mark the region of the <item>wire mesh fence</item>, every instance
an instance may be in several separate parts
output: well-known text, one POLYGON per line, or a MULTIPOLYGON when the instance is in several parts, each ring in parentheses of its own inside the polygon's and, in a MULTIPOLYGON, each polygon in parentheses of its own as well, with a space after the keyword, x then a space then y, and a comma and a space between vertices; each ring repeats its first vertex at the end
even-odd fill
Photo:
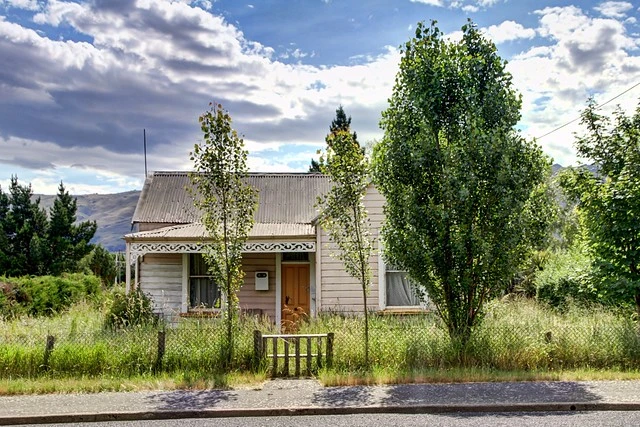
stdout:
MULTIPOLYGON (((593 315, 586 321, 578 316, 572 319, 526 316, 519 314, 491 313, 474 331, 465 346, 450 338, 448 331, 436 317, 428 315, 405 317, 372 316, 369 327, 369 366, 365 364, 364 341, 364 323, 362 317, 329 315, 298 324, 297 334, 332 334, 332 369, 339 371, 353 371, 365 368, 381 368, 402 371, 432 368, 475 367, 505 370, 547 370, 585 368, 636 369, 640 367, 640 338, 637 323, 623 316, 607 315, 593 315)), ((219 320, 180 323, 172 327, 70 332, 0 335, 0 378, 107 376, 122 377, 163 373, 191 372, 203 375, 227 372, 231 370, 263 370, 270 373, 274 365, 268 363, 268 355, 296 352, 295 339, 277 340, 275 349, 257 354, 254 335, 256 330, 265 335, 277 333, 275 326, 264 320, 249 318, 243 320, 233 334, 233 341, 230 346, 224 323, 219 320), (231 362, 228 353, 231 348, 231 362)), ((295 358, 285 366, 284 359, 278 359, 277 372, 288 374, 295 372, 295 358)), ((326 353, 326 338, 323 344, 314 344, 310 354, 326 353)), ((313 360, 310 370, 312 374, 328 366, 313 360)), ((297 351, 306 356, 306 346, 300 345, 297 351)), ((308 374, 302 359, 301 375, 308 374)))

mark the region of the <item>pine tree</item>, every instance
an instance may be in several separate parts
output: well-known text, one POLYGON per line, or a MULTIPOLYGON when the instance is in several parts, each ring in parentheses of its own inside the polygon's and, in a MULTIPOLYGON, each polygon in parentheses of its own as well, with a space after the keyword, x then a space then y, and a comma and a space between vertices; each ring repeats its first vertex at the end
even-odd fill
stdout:
MULTIPOLYGON (((330 126, 330 133, 335 134, 339 131, 345 131, 350 132, 351 120, 351 116, 347 117, 341 104, 336 111, 336 118, 332 122, 330 126)), ((357 140, 357 133, 354 131, 352 135, 353 142, 359 145, 359 143, 357 140)))
POLYGON ((58 193, 50 212, 50 217, 47 235, 47 247, 50 261, 47 266, 47 273, 57 275, 67 271, 74 271, 78 262, 94 248, 89 242, 96 232, 97 226, 95 221, 87 221, 74 226, 77 216, 77 201, 66 190, 61 181, 58 193))
POLYGON ((0 186, 0 272, 6 271, 8 267, 9 253, 9 243, 7 237, 5 222, 9 211, 9 198, 7 194, 6 195, 0 186))
POLYGON ((16 276, 28 274, 41 274, 46 257, 43 251, 43 240, 45 236, 47 225, 47 219, 45 211, 40 206, 40 199, 32 200, 33 193, 30 185, 26 186, 19 185, 17 176, 12 176, 8 196, 1 196, 3 200, 0 204, 8 203, 5 210, 0 215, 4 215, 3 224, 4 237, 6 242, 5 251, 6 258, 3 269, 0 273, 11 276, 16 276))
MULTIPOLYGON (((336 116, 332 121, 329 129, 331 134, 335 135, 340 131, 350 132, 351 117, 346 115, 341 104, 336 111, 336 116)), ((321 173, 325 165, 322 157, 317 161, 312 159, 307 173, 321 173)), ((357 139, 357 132, 351 133, 352 141, 359 146, 357 139)), ((364 146, 361 150, 363 155, 365 151, 364 146)))

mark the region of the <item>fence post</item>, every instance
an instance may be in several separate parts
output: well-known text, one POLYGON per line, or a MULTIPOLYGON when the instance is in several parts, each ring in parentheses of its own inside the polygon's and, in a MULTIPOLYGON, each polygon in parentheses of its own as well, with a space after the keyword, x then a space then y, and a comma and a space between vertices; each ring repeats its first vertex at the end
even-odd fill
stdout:
POLYGON ((273 357, 272 375, 273 377, 277 377, 278 373, 278 339, 276 336, 275 338, 271 338, 273 342, 272 341, 273 347, 273 352, 272 359, 273 357))
POLYGON ((46 340, 46 345, 43 360, 43 366, 42 366, 45 371, 49 369, 49 359, 52 352, 54 348, 55 341, 55 337, 51 335, 47 335, 46 340))
POLYGON ((254 370, 258 370, 263 356, 263 344, 262 333, 258 330, 254 330, 253 337, 254 337, 253 350, 253 364, 254 370))
POLYGON ((308 336, 306 338, 307 341, 306 344, 307 349, 306 354, 306 358, 307 376, 311 376, 312 366, 312 338, 308 336))
POLYGON ((300 354, 301 356, 300 349, 300 337, 298 336, 299 337, 295 337, 294 341, 295 345, 295 376, 298 377, 300 376, 300 354))
POLYGON ((289 376, 290 372, 289 371, 289 355, 290 357, 289 350, 289 342, 288 338, 284 340, 284 361, 283 372, 284 376, 289 376))
POLYGON ((165 348, 166 338, 165 330, 160 330, 162 331, 158 331, 157 352, 157 357, 155 365, 155 371, 157 372, 161 371, 162 367, 162 363, 165 352, 165 348))
POLYGON ((333 363, 333 350, 334 334, 335 333, 331 332, 327 334, 326 362, 327 368, 331 368, 333 363))

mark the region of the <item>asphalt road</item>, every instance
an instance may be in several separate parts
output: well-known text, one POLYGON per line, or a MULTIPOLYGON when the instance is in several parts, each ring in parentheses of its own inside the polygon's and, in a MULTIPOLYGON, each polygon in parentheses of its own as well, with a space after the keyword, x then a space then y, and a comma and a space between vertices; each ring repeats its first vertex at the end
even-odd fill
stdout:
POLYGON ((505 426, 526 426, 536 427, 547 426, 580 427, 603 426, 640 426, 640 412, 625 412, 606 411, 600 412, 502 413, 466 413, 437 415, 429 414, 377 414, 317 416, 262 417, 170 420, 164 421, 140 421, 73 424, 50 424, 45 426, 69 427, 74 426, 99 427, 199 427, 215 425, 217 427, 265 427, 269 426, 322 427, 349 427, 360 426, 364 427, 401 426, 405 427, 422 426, 461 426, 465 427, 488 426, 494 427, 505 426))

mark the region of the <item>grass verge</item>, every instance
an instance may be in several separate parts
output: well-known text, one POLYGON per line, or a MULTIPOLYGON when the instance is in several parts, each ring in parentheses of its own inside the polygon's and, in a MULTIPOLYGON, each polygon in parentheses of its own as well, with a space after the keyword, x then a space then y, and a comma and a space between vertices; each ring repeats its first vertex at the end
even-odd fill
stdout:
POLYGON ((233 372, 228 374, 223 374, 205 377, 189 375, 185 373, 170 375, 142 376, 127 378, 72 378, 0 379, 0 396, 35 394, 56 394, 114 392, 131 392, 161 390, 197 390, 220 389, 258 388, 268 379, 264 373, 233 372))

